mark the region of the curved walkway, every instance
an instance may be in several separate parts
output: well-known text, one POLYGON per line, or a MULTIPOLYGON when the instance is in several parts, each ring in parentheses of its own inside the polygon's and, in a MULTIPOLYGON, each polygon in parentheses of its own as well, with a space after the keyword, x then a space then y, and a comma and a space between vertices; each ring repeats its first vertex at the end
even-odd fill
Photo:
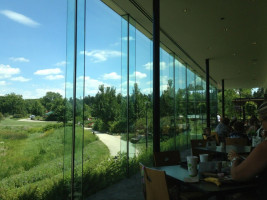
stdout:
MULTIPOLYGON (((121 141, 121 136, 106 134, 108 133, 103 133, 96 131, 93 132, 99 137, 99 139, 108 147, 111 156, 116 156, 118 152, 120 152, 122 153, 127 151, 127 145, 126 141, 122 140, 121 141)), ((129 143, 129 155, 130 157, 134 157, 135 153, 139 153, 138 152, 136 149, 135 144, 129 143)), ((92 129, 90 128, 84 128, 87 129, 92 129)))

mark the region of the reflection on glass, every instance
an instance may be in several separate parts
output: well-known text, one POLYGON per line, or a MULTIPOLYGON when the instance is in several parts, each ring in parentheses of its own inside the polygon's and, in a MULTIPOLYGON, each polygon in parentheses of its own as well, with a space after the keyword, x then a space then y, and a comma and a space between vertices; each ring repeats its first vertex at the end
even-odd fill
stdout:
POLYGON ((189 138, 187 132, 187 100, 186 79, 186 67, 181 63, 177 57, 175 59, 175 112, 175 123, 177 138, 177 148, 181 151, 187 148, 188 146, 188 142, 189 138))

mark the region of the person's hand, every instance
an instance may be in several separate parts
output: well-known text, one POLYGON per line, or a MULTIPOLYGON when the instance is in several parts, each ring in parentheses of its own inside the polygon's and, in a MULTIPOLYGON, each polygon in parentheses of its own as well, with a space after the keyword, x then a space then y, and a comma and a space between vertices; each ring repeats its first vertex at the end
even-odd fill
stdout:
POLYGON ((232 161, 234 158, 239 158, 239 156, 235 151, 231 150, 228 154, 228 160, 232 161))

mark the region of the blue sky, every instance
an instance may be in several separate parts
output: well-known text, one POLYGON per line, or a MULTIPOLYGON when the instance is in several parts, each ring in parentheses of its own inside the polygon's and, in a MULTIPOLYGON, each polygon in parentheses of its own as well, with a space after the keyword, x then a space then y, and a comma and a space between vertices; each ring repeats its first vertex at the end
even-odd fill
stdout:
MULTIPOLYGON (((0 48, 0 95, 4 95, 13 92, 21 95, 25 98, 40 98, 48 91, 58 92, 64 96, 65 86, 66 50, 67 0, 0 0, 0 43, 2 48, 0 48)), ((124 54, 121 50, 121 45, 124 40, 122 37, 121 17, 115 13, 99 0, 91 0, 87 1, 86 16, 86 43, 85 52, 80 52, 81 56, 85 54, 86 62, 85 87, 85 95, 95 95, 100 84, 107 86, 114 86, 119 93, 126 89, 126 84, 121 72, 121 58, 124 54)), ((148 93, 152 92, 151 53, 151 43, 144 35, 136 30, 136 38, 130 38, 130 42, 136 45, 136 57, 134 65, 135 69, 130 70, 130 86, 137 82, 143 93, 148 93)), ((162 70, 161 80, 163 85, 165 85, 170 75, 168 67, 169 56, 162 56, 161 66, 162 70)), ((165 89, 166 85, 161 88, 165 89)))
POLYGON ((24 98, 38 98, 44 96, 47 91, 59 92, 64 95, 64 81, 66 53, 66 0, 22 0, 0 0, 0 43, 2 48, 0 48, 0 95, 8 94, 12 92, 23 95, 24 98))

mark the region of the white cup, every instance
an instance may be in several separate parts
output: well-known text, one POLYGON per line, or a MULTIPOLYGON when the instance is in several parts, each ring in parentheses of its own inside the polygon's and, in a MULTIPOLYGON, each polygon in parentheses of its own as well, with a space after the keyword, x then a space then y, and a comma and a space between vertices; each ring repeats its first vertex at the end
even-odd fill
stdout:
POLYGON ((187 163, 189 176, 192 176, 193 177, 197 175, 197 165, 198 157, 196 156, 187 156, 187 163))
POLYGON ((199 155, 200 159, 200 162, 208 162, 208 154, 201 154, 199 155))

